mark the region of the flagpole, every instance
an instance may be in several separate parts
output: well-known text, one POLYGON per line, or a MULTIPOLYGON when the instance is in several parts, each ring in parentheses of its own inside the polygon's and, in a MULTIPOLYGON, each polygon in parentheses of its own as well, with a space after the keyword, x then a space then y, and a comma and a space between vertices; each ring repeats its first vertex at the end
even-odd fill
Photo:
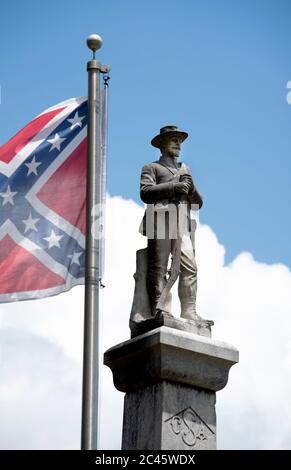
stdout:
POLYGON ((99 431, 100 375, 100 356, 99 325, 100 321, 99 302, 100 278, 100 242, 98 234, 92 230, 94 221, 92 217, 101 203, 101 105, 100 82, 100 72, 105 73, 109 71, 108 67, 103 65, 95 59, 95 53, 102 45, 102 38, 97 35, 90 35, 87 40, 87 45, 93 52, 93 59, 87 62, 88 80, 88 129, 87 138, 88 142, 87 163, 86 232, 85 290, 84 337, 83 358, 82 418, 81 443, 81 450, 94 450, 99 448, 99 431))

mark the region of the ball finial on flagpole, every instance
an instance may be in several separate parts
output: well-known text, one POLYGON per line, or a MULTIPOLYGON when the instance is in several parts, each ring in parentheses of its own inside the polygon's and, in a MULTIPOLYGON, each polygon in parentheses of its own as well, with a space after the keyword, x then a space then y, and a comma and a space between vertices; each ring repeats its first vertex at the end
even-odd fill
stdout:
POLYGON ((95 58, 95 52, 102 47, 103 42, 102 37, 96 34, 92 34, 88 36, 87 41, 87 47, 93 51, 93 58, 95 58))

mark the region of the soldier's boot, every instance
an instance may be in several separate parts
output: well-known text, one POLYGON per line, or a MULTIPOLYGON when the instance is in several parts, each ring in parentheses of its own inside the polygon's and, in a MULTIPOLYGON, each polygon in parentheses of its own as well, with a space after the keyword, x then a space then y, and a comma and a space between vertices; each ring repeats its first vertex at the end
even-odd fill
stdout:
POLYGON ((183 298, 184 299, 180 299, 181 303, 181 318, 182 318, 194 321, 203 321, 203 318, 197 314, 195 300, 191 298, 187 299, 183 298))

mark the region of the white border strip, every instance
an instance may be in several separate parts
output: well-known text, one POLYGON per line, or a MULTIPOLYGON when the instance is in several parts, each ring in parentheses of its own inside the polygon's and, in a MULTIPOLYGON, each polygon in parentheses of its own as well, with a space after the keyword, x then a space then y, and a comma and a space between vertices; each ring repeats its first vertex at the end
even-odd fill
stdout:
POLYGON ((4 303, 13 302, 21 300, 34 300, 52 296, 57 295, 70 290, 72 288, 78 285, 84 285, 84 278, 77 278, 79 279, 72 278, 69 283, 67 279, 67 281, 63 285, 41 290, 27 291, 20 292, 16 293, 0 294, 0 303, 4 303))

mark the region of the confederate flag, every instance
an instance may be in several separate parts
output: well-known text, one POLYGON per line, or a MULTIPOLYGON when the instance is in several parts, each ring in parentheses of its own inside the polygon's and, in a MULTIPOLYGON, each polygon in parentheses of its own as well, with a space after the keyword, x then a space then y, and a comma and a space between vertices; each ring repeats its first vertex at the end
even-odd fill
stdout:
POLYGON ((7 302, 24 299, 38 298, 57 294, 67 290, 75 285, 84 283, 85 247, 85 217, 86 171, 87 103, 87 98, 73 98, 48 109, 34 119, 4 145, 0 147, 0 302, 7 302))

